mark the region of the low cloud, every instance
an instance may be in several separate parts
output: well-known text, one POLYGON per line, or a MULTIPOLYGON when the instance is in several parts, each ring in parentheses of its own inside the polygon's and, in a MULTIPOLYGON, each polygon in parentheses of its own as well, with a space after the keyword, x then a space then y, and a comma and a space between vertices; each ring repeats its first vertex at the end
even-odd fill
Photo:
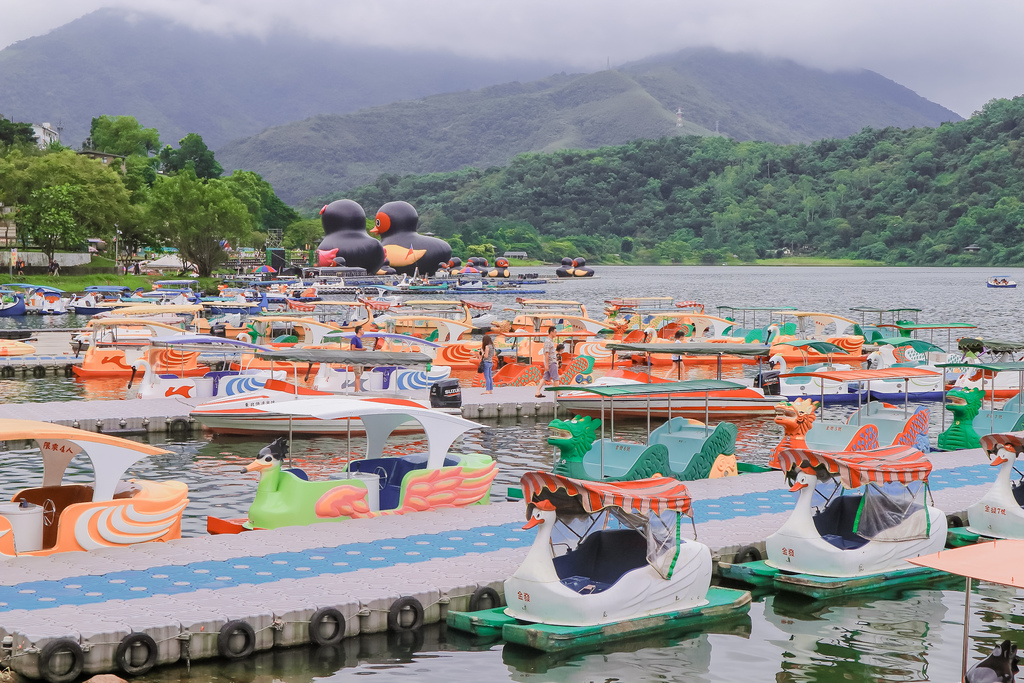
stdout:
POLYGON ((592 70, 686 47, 711 46, 728 50, 756 52, 830 70, 865 68, 878 72, 963 115, 969 115, 990 99, 1024 94, 1024 74, 1020 73, 1024 44, 1015 34, 1024 16, 1024 5, 996 0, 977 0, 969 4, 950 0, 860 0, 846 4, 816 0, 722 0, 715 2, 684 0, 444 0, 292 0, 286 4, 275 0, 52 0, 44 18, 32 7, 5 11, 5 25, 0 27, 0 45, 41 33, 103 6, 156 14, 198 30, 263 37, 285 27, 316 40, 335 40, 358 45, 446 50, 461 55, 494 58, 538 58, 563 63, 568 68, 592 70))

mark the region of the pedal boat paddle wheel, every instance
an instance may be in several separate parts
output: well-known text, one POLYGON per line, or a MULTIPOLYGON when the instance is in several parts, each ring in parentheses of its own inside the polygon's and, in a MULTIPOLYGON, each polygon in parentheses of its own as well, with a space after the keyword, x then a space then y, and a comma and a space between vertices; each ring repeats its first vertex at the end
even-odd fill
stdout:
POLYGON ((947 525, 943 512, 926 504, 927 482, 932 465, 925 455, 913 447, 897 446, 862 452, 827 452, 790 448, 780 451, 779 460, 797 500, 792 514, 782 527, 766 539, 766 560, 741 564, 719 563, 722 576, 756 585, 773 585, 776 589, 800 593, 818 598, 872 590, 911 580, 930 578, 936 573, 910 566, 906 560, 940 550, 945 544, 947 525))
POLYGON ((665 477, 615 483, 582 481, 540 472, 528 472, 521 478, 529 519, 524 529, 536 528, 536 537, 524 561, 503 586, 508 607, 474 612, 448 612, 449 627, 484 635, 500 634, 506 641, 549 652, 598 648, 612 640, 695 627, 748 612, 750 599, 749 592, 710 586, 712 569, 710 548, 688 536, 692 525, 691 499, 684 483, 665 477))
POLYGON ((180 538, 182 512, 188 503, 186 483, 176 481, 149 481, 123 478, 127 470, 146 457, 168 453, 163 449, 107 435, 44 422, 0 418, 0 434, 9 445, 21 441, 33 441, 39 452, 17 451, 20 458, 35 454, 42 458, 43 473, 41 486, 21 490, 8 502, 0 503, 0 556, 43 555, 72 551, 84 551, 180 538), (69 463, 83 454, 91 465, 94 479, 91 484, 66 481, 69 463))
POLYGON ((1017 467, 1018 459, 1024 451, 1024 432, 1001 433, 981 436, 981 445, 990 458, 990 465, 999 468, 993 485, 980 500, 967 508, 967 525, 949 528, 948 545, 961 546, 993 539, 1024 539, 1024 476, 1017 467))
MULTIPOLYGON (((244 471, 260 473, 256 495, 245 520, 226 520, 208 517, 208 532, 217 534, 365 518, 442 508, 490 503, 490 487, 498 471, 496 462, 489 456, 476 453, 450 453, 449 449, 459 436, 481 425, 451 414, 414 405, 387 403, 372 399, 329 397, 274 403, 258 407, 272 414, 349 424, 359 419, 366 434, 366 458, 349 461, 334 478, 313 481, 302 468, 284 468, 284 458, 290 455, 289 441, 282 436, 263 449, 244 471), (385 457, 384 448, 388 437, 400 428, 410 429, 409 423, 421 428, 426 437, 427 453, 385 457)), ((350 443, 345 452, 352 452, 350 443)))

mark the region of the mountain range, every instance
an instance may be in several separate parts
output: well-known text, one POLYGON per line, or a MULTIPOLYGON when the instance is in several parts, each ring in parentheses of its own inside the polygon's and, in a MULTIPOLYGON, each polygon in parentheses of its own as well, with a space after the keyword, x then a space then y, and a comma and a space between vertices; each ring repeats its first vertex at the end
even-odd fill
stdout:
POLYGON ((418 98, 435 93, 463 90, 519 79, 528 80, 543 77, 562 68, 548 62, 496 61, 460 57, 447 53, 364 47, 347 40, 342 29, 336 42, 315 41, 283 30, 262 39, 251 37, 232 37, 191 29, 153 15, 106 8, 81 17, 46 34, 17 42, 0 51, 0 114, 17 121, 62 123, 64 144, 78 147, 88 134, 92 117, 103 115, 134 115, 144 126, 158 128, 163 143, 175 145, 186 133, 197 132, 211 148, 272 126, 323 113, 344 113, 399 100, 418 98))
POLYGON ((340 192, 373 181, 382 174, 415 174, 504 165, 516 154, 574 148, 590 149, 645 138, 684 135, 723 135, 740 140, 758 140, 786 144, 845 137, 866 127, 933 127, 962 117, 871 71, 830 72, 804 67, 790 61, 704 49, 689 50, 592 74, 558 75, 527 83, 508 83, 474 91, 435 95, 416 101, 398 102, 343 115, 326 114, 272 128, 220 147, 217 157, 226 168, 244 168, 259 172, 287 203, 295 203, 340 192))
POLYGON ((555 63, 472 59, 444 53, 358 46, 340 31, 338 41, 315 41, 282 30, 264 39, 226 36, 192 29, 146 14, 106 8, 0 51, 0 113, 10 119, 61 124, 63 143, 76 147, 87 137, 91 118, 104 114, 135 116, 144 126, 158 128, 163 143, 174 144, 189 131, 201 134, 227 172, 239 167, 260 173, 286 202, 299 205, 373 181, 383 174, 400 175, 502 165, 518 154, 619 144, 638 139, 685 135, 724 135, 735 139, 790 143, 845 137, 864 128, 933 126, 962 117, 869 70, 828 72, 781 59, 695 48, 593 73, 567 74, 555 63))

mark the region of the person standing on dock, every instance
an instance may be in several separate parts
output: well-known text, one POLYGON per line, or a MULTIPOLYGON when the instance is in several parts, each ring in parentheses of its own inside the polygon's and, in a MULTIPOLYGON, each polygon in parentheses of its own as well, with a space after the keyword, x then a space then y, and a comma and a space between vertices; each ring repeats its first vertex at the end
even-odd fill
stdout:
POLYGON ((543 398, 543 388, 549 381, 553 386, 558 384, 559 380, 558 370, 559 366, 558 352, 555 342, 555 337, 556 331, 554 326, 551 326, 543 345, 542 354, 546 363, 546 370, 542 378, 535 397, 538 398, 543 398))
POLYGON ((483 336, 481 344, 481 366, 484 377, 485 389, 484 394, 493 394, 493 365, 495 353, 495 347, 493 337, 488 333, 483 336))
MULTIPOLYGON (((364 346, 362 341, 363 335, 363 330, 362 326, 357 326, 354 330, 355 336, 350 339, 350 349, 355 350, 364 350, 364 346)), ((361 377, 363 370, 363 366, 353 364, 353 370, 355 391, 361 391, 361 377)))

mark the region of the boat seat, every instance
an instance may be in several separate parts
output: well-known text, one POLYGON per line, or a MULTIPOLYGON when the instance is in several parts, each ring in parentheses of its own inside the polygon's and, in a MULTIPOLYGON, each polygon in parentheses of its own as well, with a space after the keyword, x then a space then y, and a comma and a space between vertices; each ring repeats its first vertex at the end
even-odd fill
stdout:
POLYGON ((299 468, 291 468, 283 470, 294 475, 298 478, 304 481, 308 481, 309 479, 308 474, 303 470, 299 468))
POLYGON ((594 594, 602 592, 609 588, 610 584, 593 581, 587 577, 581 576, 572 576, 561 580, 561 583, 572 590, 582 595, 594 594))
POLYGON ((589 584, 603 584, 612 585, 626 573, 647 564, 647 541, 641 534, 631 529, 616 529, 599 531, 587 536, 575 549, 553 559, 553 563, 560 580, 585 578, 589 584))
POLYGON ((834 500, 823 510, 813 516, 815 526, 822 539, 836 547, 845 550, 856 549, 866 544, 867 540, 854 532, 853 527, 862 498, 862 496, 843 495, 834 500))
MULTIPOLYGON (((420 453, 405 456, 355 460, 349 464, 349 471, 376 474, 380 477, 380 510, 388 510, 397 508, 400 503, 402 484, 406 475, 415 470, 427 468, 427 453, 420 453)), ((445 458, 443 466, 457 466, 461 464, 461 458, 456 455, 450 455, 445 458)), ((345 476, 341 475, 339 479, 345 476)))
POLYGON ((1019 480, 1015 484, 1011 485, 1011 491, 1014 498, 1018 505, 1024 508, 1024 480, 1019 480))

